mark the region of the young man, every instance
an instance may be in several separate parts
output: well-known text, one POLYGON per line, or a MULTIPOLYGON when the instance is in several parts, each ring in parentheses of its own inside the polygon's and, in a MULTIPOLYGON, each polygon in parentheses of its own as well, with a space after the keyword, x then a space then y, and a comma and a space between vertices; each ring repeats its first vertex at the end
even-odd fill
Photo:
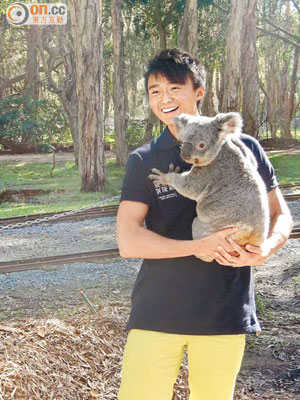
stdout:
POLYGON ((123 357, 122 378, 118 400, 171 400, 175 381, 179 370, 184 349, 188 352, 190 400, 229 400, 233 398, 234 385, 242 360, 246 333, 261 332, 256 313, 251 266, 258 266, 285 244, 292 226, 290 213, 278 187, 273 168, 256 140, 246 135, 242 135, 242 140, 253 152, 258 162, 259 170, 268 192, 271 220, 270 234, 263 248, 268 248, 268 257, 262 257, 262 248, 248 245, 243 249, 228 237, 237 227, 228 228, 200 240, 192 240, 191 226, 195 215, 195 202, 182 196, 168 186, 156 188, 148 176, 153 168, 167 172, 170 164, 180 167, 181 171, 190 169, 191 165, 185 163, 180 157, 180 144, 177 140, 173 117, 182 113, 197 114, 199 104, 204 97, 205 76, 203 68, 195 58, 177 49, 170 49, 162 52, 150 62, 145 76, 150 105, 154 113, 167 126, 160 136, 130 154, 127 164, 117 221, 118 244, 122 257, 144 258, 132 294, 132 309, 127 326, 128 338, 123 357), (209 264, 197 258, 195 254, 211 255, 215 260, 209 264))

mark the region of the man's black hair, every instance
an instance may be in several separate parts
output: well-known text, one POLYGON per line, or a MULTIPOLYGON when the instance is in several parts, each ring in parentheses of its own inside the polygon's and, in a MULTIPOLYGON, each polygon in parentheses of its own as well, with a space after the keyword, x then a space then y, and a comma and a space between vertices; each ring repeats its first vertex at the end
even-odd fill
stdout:
MULTIPOLYGON (((185 84, 188 76, 190 77, 193 84, 193 88, 196 89, 200 87, 205 87, 205 71, 199 60, 188 53, 176 48, 164 50, 149 61, 147 72, 145 74, 145 81, 146 91, 148 94, 148 82, 149 76, 153 74, 155 75, 160 74, 166 77, 170 82, 174 83, 185 84)), ((198 107, 201 101, 201 99, 197 103, 198 107)))

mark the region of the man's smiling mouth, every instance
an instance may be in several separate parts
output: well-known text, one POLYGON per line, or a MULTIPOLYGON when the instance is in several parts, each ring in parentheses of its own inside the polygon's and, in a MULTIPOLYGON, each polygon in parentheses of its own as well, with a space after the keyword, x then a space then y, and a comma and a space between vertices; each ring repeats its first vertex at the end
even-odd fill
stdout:
POLYGON ((175 107, 166 108, 162 108, 161 111, 164 113, 170 113, 177 110, 178 108, 178 106, 175 107))

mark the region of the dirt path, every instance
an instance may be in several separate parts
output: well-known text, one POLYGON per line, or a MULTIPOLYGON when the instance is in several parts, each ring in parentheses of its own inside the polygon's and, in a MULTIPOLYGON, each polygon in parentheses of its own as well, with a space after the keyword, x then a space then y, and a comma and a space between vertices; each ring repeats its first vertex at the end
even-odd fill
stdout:
MULTIPOLYGON (((14 155, 0 154, 0 163, 18 164, 21 163, 52 163, 53 158, 53 154, 48 154, 18 154, 14 155)), ((56 162, 69 161, 74 161, 74 152, 59 152, 55 154, 55 158, 56 162)), ((106 159, 115 159, 115 154, 108 150, 105 154, 106 159)))

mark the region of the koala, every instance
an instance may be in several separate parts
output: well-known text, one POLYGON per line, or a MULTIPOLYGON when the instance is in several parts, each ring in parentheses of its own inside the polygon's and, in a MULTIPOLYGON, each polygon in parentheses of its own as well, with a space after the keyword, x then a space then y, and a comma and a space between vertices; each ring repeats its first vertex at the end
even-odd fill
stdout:
MULTIPOLYGON (((263 181, 257 170, 257 163, 255 157, 239 138, 242 126, 242 117, 237 113, 232 113, 219 114, 214 117, 194 116, 182 114, 174 118, 174 122, 177 129, 179 139, 182 143, 181 156, 184 161, 193 165, 191 170, 179 173, 170 165, 169 172, 164 173, 154 168, 148 177, 154 181, 155 185, 168 185, 174 188, 180 194, 197 202, 196 208, 197 216, 192 223, 192 231, 193 239, 203 238, 217 231, 233 226, 238 226, 239 230, 230 237, 242 246, 248 243, 259 247, 267 237, 269 229, 269 213, 267 192, 263 181)), ((200 258, 207 262, 214 260, 208 256, 200 258)))

